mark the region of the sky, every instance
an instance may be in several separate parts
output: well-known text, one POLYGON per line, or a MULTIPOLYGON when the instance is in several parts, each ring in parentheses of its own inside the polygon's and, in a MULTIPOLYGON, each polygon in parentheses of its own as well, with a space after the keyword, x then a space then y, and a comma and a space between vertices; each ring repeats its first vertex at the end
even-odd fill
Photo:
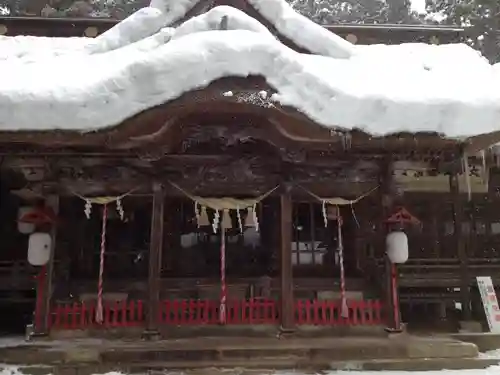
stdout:
POLYGON ((425 13, 425 0, 412 0, 412 9, 420 13, 425 13))

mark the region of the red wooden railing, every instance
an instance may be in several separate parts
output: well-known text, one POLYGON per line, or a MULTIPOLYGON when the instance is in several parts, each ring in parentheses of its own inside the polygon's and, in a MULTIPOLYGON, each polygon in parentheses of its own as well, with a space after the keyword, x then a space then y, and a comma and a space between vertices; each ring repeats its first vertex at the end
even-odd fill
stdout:
MULTIPOLYGON (((145 320, 144 305, 142 301, 130 301, 104 303, 104 321, 100 324, 96 322, 96 306, 94 302, 86 303, 60 304, 53 308, 50 321, 51 328, 58 329, 82 329, 94 327, 131 327, 144 325, 145 320)), ((378 325, 383 324, 381 313, 382 307, 380 301, 348 301, 349 315, 346 319, 341 316, 341 301, 297 300, 294 309, 296 325, 346 326, 378 325)), ((219 324, 219 314, 220 302, 209 300, 167 300, 161 302, 157 318, 160 325, 175 325, 179 326, 198 325, 212 325, 219 324)), ((226 325, 264 324, 278 325, 280 321, 279 303, 274 300, 258 300, 228 301, 226 308, 226 325)))
MULTIPOLYGON (((160 324, 175 325, 196 325, 217 324, 220 322, 219 317, 220 301, 194 300, 173 300, 162 302, 160 309, 160 314, 159 318, 160 324)), ((279 320, 277 302, 273 300, 252 300, 234 301, 227 301, 226 310, 226 324, 276 324, 279 320)))
POLYGON ((343 326, 341 325, 354 326, 379 325, 383 324, 382 315, 382 304, 377 300, 352 300, 347 302, 349 315, 346 317, 342 317, 341 310, 342 303, 339 301, 319 300, 297 300, 295 303, 295 321, 297 325, 313 325, 336 326, 343 326))
POLYGON ((144 314, 143 301, 130 301, 120 301, 108 303, 105 302, 103 308, 103 322, 99 324, 96 320, 96 302, 88 302, 68 304, 59 304, 51 311, 50 327, 57 329, 83 329, 95 326, 97 327, 101 326, 106 328, 117 327, 129 327, 142 325, 145 319, 144 314))

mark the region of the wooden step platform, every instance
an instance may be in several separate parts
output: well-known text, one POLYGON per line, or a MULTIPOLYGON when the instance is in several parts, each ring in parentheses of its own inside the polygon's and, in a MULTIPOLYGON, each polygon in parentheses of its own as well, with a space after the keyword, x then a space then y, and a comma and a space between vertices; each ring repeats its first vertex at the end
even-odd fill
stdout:
POLYGON ((0 356, 4 363, 27 365, 28 364, 49 366, 52 373, 61 373, 65 371, 84 374, 99 373, 112 370, 118 370, 128 373, 142 373, 149 371, 168 369, 210 368, 214 367, 221 368, 300 369, 314 371, 354 367, 364 369, 398 369, 415 367, 417 362, 426 362, 428 367, 450 368, 460 361, 476 368, 483 368, 495 363, 494 359, 479 360, 476 345, 447 338, 425 338, 406 335, 395 337, 381 337, 287 338, 223 337, 205 337, 152 341, 138 341, 81 339, 33 342, 25 345, 0 347, 0 356))

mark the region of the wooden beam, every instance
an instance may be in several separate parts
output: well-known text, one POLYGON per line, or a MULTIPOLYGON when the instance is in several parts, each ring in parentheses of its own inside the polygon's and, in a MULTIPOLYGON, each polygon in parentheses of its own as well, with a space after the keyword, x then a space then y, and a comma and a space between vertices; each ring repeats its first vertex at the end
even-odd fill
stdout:
POLYGON ((460 296, 462 308, 462 320, 471 320, 470 297, 470 277, 468 267, 468 263, 467 250, 462 231, 462 225, 464 213, 462 201, 460 195, 459 188, 458 173, 457 168, 455 168, 450 175, 450 191, 452 196, 453 210, 454 234, 454 240, 458 254, 460 265, 459 271, 460 273, 460 296))
POLYGON ((293 285, 292 262, 292 254, 291 250, 292 236, 292 201, 289 187, 285 187, 285 191, 281 195, 281 277, 281 328, 285 331, 289 331, 294 329, 294 300, 293 285))
MULTIPOLYGON (((394 163, 391 159, 386 159, 381 166, 380 183, 382 213, 381 224, 381 236, 380 243, 385 253, 386 247, 386 237, 389 232, 389 228, 385 222, 392 213, 393 209, 401 198, 397 196, 394 175, 394 163)), ((387 331, 401 331, 401 315, 399 303, 399 296, 397 282, 397 266, 390 261, 389 257, 386 254, 384 258, 385 271, 384 273, 385 279, 383 287, 384 291, 384 297, 387 320, 387 331)))
MULTIPOLYGON (((45 274, 43 281, 41 290, 36 292, 40 292, 42 296, 40 310, 40 321, 41 325, 37 327, 35 323, 35 335, 43 336, 49 334, 50 324, 49 320, 50 318, 50 312, 52 297, 52 286, 54 269, 54 265, 57 231, 57 225, 55 222, 51 228, 50 235, 51 233, 52 242, 50 252, 50 257, 48 263, 44 266, 45 274)), ((51 207, 57 217, 59 210, 59 195, 52 195, 46 198, 46 206, 51 207)))
POLYGON ((158 328, 158 315, 160 300, 161 266, 161 262, 163 246, 163 236, 164 202, 165 198, 163 186, 156 181, 153 185, 153 197, 152 210, 149 259, 148 288, 148 292, 147 319, 145 336, 150 338, 159 335, 158 328))

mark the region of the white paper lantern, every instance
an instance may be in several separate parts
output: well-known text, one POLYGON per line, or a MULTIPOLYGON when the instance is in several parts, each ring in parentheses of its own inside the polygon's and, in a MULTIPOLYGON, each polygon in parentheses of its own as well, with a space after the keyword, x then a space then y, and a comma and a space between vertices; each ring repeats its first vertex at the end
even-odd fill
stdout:
POLYGON ((28 261, 31 265, 38 266, 42 266, 48 263, 50 256, 52 244, 52 239, 50 234, 37 232, 30 235, 29 239, 28 248, 28 261))
POLYGON ((388 234, 386 240, 386 244, 387 254, 391 262, 397 264, 401 263, 405 263, 408 259, 409 254, 408 245, 408 239, 407 235, 403 232, 399 231, 395 231, 388 234))
POLYGON ((35 225, 33 223, 29 223, 21 222, 20 219, 27 214, 33 211, 35 209, 32 207, 20 207, 18 211, 18 219, 17 217, 18 223, 18 231, 23 234, 29 234, 33 233, 35 229, 35 225))

